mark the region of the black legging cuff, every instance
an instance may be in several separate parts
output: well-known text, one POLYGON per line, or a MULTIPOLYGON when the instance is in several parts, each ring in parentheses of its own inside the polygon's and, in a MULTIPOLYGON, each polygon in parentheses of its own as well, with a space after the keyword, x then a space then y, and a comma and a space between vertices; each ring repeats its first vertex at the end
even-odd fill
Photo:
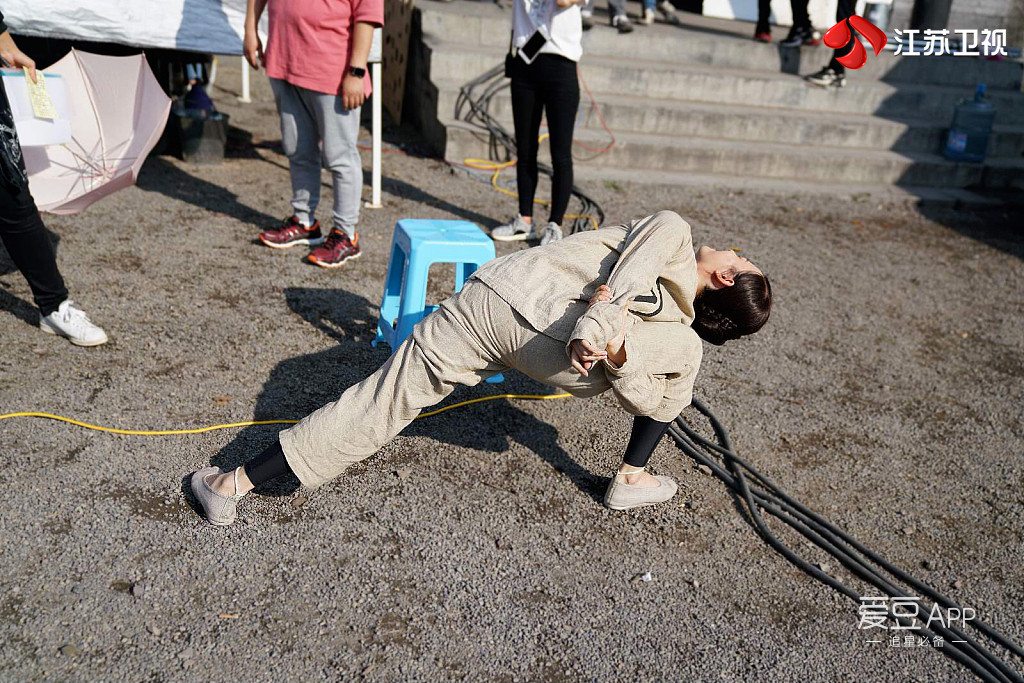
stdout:
POLYGON ((244 466, 245 472, 253 486, 258 486, 266 482, 292 472, 288 464, 279 441, 277 439, 259 455, 247 462, 244 466))
POLYGON ((671 423, 667 422, 658 422, 648 417, 636 416, 633 421, 631 435, 623 459, 625 463, 635 467, 645 467, 654 449, 671 423))

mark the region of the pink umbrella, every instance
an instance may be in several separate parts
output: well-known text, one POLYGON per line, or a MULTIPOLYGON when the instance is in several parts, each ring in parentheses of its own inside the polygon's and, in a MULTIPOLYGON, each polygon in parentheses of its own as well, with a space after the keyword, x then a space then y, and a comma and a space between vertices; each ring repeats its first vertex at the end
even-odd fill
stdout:
POLYGON ((112 57, 73 50, 44 73, 61 75, 66 88, 71 120, 71 142, 65 144, 24 148, 24 155, 32 193, 39 209, 58 214, 77 213, 103 197, 133 184, 146 157, 160 137, 166 123, 171 103, 152 73, 143 55, 112 57))

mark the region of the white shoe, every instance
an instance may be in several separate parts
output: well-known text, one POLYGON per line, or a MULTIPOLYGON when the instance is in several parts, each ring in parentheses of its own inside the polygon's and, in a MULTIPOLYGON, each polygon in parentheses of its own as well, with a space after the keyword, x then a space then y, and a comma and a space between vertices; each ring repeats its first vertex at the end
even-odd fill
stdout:
POLYGON ((534 230, 534 223, 527 224, 523 219, 522 216, 517 214, 515 218, 511 223, 493 228, 490 232, 492 239, 499 241, 521 241, 529 239, 534 239, 537 235, 534 230))
POLYGON ((563 239, 563 233, 559 225, 553 222, 550 222, 545 226, 543 235, 540 241, 540 246, 543 246, 551 242, 563 239))
POLYGON ((613 15, 611 22, 611 26, 616 29, 621 34, 629 33, 633 31, 633 27, 630 21, 626 15, 622 14, 623 15, 613 15))
POLYGON ((654 505, 667 501, 675 495, 679 486, 669 477, 662 475, 654 475, 660 485, 656 487, 649 487, 628 484, 624 473, 617 473, 610 482, 603 501, 604 505, 613 510, 625 510, 633 508, 654 505))
POLYGON ((652 25, 655 20, 655 10, 646 8, 643 11, 640 23, 644 25, 652 25))
POLYGON ((680 21, 676 13, 675 8, 669 0, 662 0, 657 4, 658 8, 661 12, 665 22, 674 25, 680 24, 680 21))
POLYGON ((93 324, 85 313, 74 306, 72 300, 66 300, 60 304, 58 310, 46 316, 40 316, 40 329, 44 332, 66 337, 75 345, 88 347, 101 345, 107 342, 108 338, 103 329, 93 324))

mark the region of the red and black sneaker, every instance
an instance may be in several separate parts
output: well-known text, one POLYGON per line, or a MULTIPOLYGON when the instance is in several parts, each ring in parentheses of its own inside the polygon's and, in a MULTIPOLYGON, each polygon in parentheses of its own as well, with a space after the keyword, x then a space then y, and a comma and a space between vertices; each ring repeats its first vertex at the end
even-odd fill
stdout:
POLYGON ((358 243, 358 233, 351 239, 343 232, 337 229, 332 229, 323 245, 316 248, 308 255, 307 260, 316 265, 326 268, 336 268, 342 266, 347 260, 357 258, 361 253, 358 243))
POLYGON ((259 234, 258 239, 265 245, 277 249, 284 249, 299 245, 319 245, 325 241, 322 235, 319 222, 314 220, 313 224, 308 227, 303 226, 294 215, 283 221, 279 227, 265 230, 259 234))

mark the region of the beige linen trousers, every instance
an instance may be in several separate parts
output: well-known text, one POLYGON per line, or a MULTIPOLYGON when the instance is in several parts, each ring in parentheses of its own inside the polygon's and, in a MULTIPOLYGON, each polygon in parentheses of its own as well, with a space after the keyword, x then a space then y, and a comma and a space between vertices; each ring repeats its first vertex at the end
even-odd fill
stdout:
POLYGON ((538 332, 484 283, 470 279, 459 293, 441 303, 440 308, 420 322, 385 364, 366 379, 348 388, 337 401, 321 407, 290 429, 281 432, 279 439, 289 465, 304 486, 315 488, 339 476, 351 464, 367 458, 400 433, 422 410, 439 402, 460 385, 474 386, 488 377, 512 367, 542 383, 557 387, 579 397, 591 397, 609 389, 609 381, 597 367, 586 378, 571 368, 563 342, 538 332))

